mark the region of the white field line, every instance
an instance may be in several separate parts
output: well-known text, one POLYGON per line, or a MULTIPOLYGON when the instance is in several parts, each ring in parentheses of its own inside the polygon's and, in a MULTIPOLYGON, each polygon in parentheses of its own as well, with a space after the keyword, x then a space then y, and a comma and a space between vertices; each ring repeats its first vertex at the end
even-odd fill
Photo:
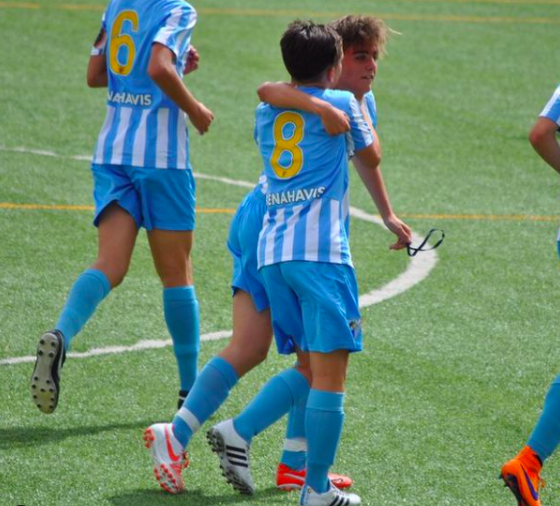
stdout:
MULTIPOLYGON (((400 294, 411 288, 426 278, 437 263, 438 257, 435 250, 431 250, 411 258, 406 270, 396 278, 380 288, 359 296, 359 304, 361 308, 367 307, 376 304, 400 294)), ((115 346, 93 349, 83 353, 71 352, 68 356, 74 358, 86 358, 96 356, 154 349, 167 347, 172 345, 171 340, 143 340, 131 346, 115 346)), ((0 146, 0 151, 7 151, 87 161, 91 161, 91 157, 83 155, 69 156, 63 156, 49 151, 31 150, 24 148, 5 148, 0 146)), ((198 173, 194 173, 195 177, 203 179, 212 180, 242 187, 253 188, 253 183, 198 173)), ((381 218, 354 207, 350 207, 350 215, 357 219, 384 226, 381 218)), ((4 359, 0 360, 0 366, 31 362, 35 361, 36 356, 24 356, 4 359)), ((204 334, 200 336, 201 341, 217 340, 231 336, 232 330, 204 334)), ((413 242, 419 242, 423 238, 413 231, 413 242)))

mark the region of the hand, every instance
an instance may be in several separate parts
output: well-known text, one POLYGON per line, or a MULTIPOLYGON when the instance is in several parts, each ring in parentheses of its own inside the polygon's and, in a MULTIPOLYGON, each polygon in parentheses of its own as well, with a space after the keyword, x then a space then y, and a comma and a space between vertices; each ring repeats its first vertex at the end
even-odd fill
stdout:
POLYGON ((214 119, 214 114, 205 106, 199 101, 193 113, 189 114, 189 118, 191 122, 201 135, 207 132, 211 124, 214 119))
POLYGON ((199 64, 200 56, 198 52, 195 47, 191 45, 188 51, 187 55, 186 64, 183 69, 183 75, 186 75, 196 70, 197 70, 199 64))
POLYGON ((391 215, 384 219, 384 223, 390 231, 394 233, 398 238, 397 242, 390 246, 390 249, 395 250, 399 250, 404 248, 412 242, 412 233, 410 227, 409 227, 397 217, 395 215, 391 215))
POLYGON ((350 130, 350 123, 348 118, 344 112, 330 104, 326 103, 320 114, 321 119, 326 131, 330 135, 340 135, 350 130))

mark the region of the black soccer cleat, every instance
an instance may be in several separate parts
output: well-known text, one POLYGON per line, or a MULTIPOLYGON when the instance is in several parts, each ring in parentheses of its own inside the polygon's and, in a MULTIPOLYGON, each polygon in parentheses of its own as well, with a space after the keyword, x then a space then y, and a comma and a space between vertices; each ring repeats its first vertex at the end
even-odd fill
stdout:
POLYGON ((60 331, 54 330, 45 333, 40 338, 37 350, 37 356, 31 380, 31 393, 34 404, 45 414, 50 414, 54 412, 57 406, 60 392, 60 372, 65 360, 65 350, 63 334, 60 331))
POLYGON ((180 390, 179 392, 178 399, 177 410, 179 410, 182 408, 183 404, 187 397, 189 393, 189 391, 185 390, 180 390))

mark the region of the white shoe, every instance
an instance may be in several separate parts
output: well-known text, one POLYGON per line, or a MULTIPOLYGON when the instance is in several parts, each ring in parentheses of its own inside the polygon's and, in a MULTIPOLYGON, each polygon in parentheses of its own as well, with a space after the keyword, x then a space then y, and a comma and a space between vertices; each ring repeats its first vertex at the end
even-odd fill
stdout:
POLYGON ((335 487, 331 483, 329 491, 322 493, 316 493, 310 486, 305 486, 302 490, 299 505, 302 506, 352 506, 361 504, 361 499, 357 494, 343 492, 335 487))
POLYGON ((235 430, 232 418, 213 426, 207 433, 207 438, 212 450, 220 457, 220 464, 223 474, 226 479, 235 489, 244 494, 252 495, 255 489, 252 477, 250 471, 250 462, 249 445, 235 430))
POLYGON ((150 451, 153 462, 153 471, 155 476, 161 487, 166 491, 172 494, 176 494, 182 492, 185 488, 182 476, 182 470, 189 466, 189 460, 186 453, 179 442, 175 437, 172 430, 172 424, 168 423, 160 423, 152 425, 145 430, 143 437, 146 446, 150 451))

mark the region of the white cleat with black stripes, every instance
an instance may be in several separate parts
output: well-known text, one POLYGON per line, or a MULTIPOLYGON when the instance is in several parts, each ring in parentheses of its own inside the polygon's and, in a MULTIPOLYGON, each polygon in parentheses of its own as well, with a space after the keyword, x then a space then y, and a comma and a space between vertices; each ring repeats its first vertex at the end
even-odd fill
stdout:
POLYGON ((232 418, 213 426, 207 433, 207 438, 212 450, 220 457, 220 465, 222 472, 228 483, 229 483, 242 494, 252 495, 255 490, 253 481, 250 471, 250 462, 249 445, 235 430, 232 418))
POLYGON ((329 490, 324 493, 316 493, 311 487, 305 486, 302 490, 299 505, 302 506, 348 506, 361 505, 361 498, 356 494, 344 492, 338 489, 331 484, 329 490))

